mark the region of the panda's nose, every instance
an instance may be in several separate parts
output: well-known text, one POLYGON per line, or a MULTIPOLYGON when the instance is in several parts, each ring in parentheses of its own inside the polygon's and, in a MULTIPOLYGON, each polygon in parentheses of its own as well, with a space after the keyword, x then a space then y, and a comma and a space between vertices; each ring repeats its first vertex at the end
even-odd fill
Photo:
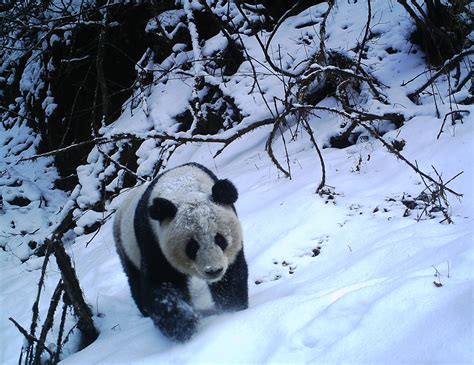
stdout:
POLYGON ((206 275, 211 278, 215 278, 221 275, 223 271, 223 268, 213 268, 215 269, 211 269, 205 270, 206 275))

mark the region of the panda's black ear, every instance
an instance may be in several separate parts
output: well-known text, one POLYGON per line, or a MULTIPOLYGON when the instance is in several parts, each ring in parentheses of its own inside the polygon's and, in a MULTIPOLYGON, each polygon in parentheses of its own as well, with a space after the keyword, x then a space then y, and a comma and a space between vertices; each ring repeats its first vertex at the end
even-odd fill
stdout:
POLYGON ((231 205, 236 202, 238 198, 238 194, 237 190, 233 184, 233 183, 226 179, 216 181, 212 189, 212 197, 214 202, 221 204, 227 205, 231 205))
POLYGON ((170 201, 166 199, 162 198, 154 198, 152 204, 149 208, 149 214, 152 219, 157 220, 161 222, 166 219, 170 219, 170 220, 174 218, 177 212, 177 207, 170 201))

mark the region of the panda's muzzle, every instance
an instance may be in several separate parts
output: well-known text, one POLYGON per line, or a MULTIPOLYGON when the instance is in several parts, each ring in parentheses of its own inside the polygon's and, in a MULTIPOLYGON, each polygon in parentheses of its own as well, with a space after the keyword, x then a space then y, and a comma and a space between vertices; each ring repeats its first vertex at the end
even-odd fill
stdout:
POLYGON ((206 276, 210 279, 215 279, 221 276, 224 270, 222 267, 221 268, 217 268, 209 269, 205 270, 205 272, 206 276))

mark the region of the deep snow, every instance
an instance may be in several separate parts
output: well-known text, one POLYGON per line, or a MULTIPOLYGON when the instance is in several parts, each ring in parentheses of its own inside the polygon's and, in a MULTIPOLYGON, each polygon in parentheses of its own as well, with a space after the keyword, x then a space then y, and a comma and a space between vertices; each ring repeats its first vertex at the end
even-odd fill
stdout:
MULTIPOLYGON (((417 194, 422 188, 417 177, 375 142, 371 148, 372 157, 359 172, 353 172, 354 156, 368 147, 363 144, 340 150, 325 150, 329 184, 335 187, 335 200, 313 194, 319 174, 314 153, 304 141, 297 143, 299 151, 292 153, 294 180, 282 179, 260 149, 267 132, 263 129, 241 144, 230 147, 214 165, 210 152, 215 146, 186 147, 172 162, 178 164, 189 159, 190 154, 214 169, 219 175, 231 178, 240 189, 240 197, 236 205, 243 224, 246 252, 250 270, 250 308, 242 312, 209 317, 202 321, 198 334, 187 344, 177 345, 164 338, 153 326, 150 320, 141 317, 133 302, 113 244, 110 220, 87 247, 88 236, 81 237, 70 250, 88 301, 92 304, 101 335, 93 345, 63 360, 65 364, 120 363, 202 363, 218 362, 253 363, 396 363, 433 362, 470 363, 473 358, 473 233, 472 165, 470 161, 474 134, 470 121, 456 128, 456 135, 446 135, 434 144, 436 129, 427 132, 426 122, 410 122, 400 131, 408 146, 417 144, 426 148, 412 150, 407 156, 417 160, 420 166, 434 165, 449 176, 463 169, 465 173, 454 181, 452 187, 466 194, 462 201, 450 200, 454 225, 438 224, 442 217, 417 222, 414 216, 402 217, 406 207, 399 201, 388 201, 390 197, 405 193, 417 194), (440 280, 442 287, 433 285, 440 280)), ((35 287, 38 271, 28 272, 29 262, 21 265, 2 251, 2 308, 19 321, 28 324, 31 292, 35 287), (26 297, 19 302, 19 293, 26 297)), ((2 333, 8 333, 7 346, 3 347, 3 362, 10 363, 16 361, 22 340, 2 317, 2 333)), ((50 267, 48 278, 53 282, 58 273, 50 267)))
MULTIPOLYGON (((284 178, 267 157, 264 148, 270 128, 261 128, 232 144, 216 159, 212 157, 220 146, 212 144, 190 144, 178 149, 167 167, 191 161, 202 163, 222 177, 231 179, 240 191, 236 207, 243 226, 245 251, 249 267, 250 308, 242 312, 212 316, 203 320, 195 337, 185 344, 174 344, 162 336, 149 319, 141 317, 133 301, 113 243, 110 219, 97 234, 79 236, 68 249, 74 261, 81 284, 101 333, 97 341, 82 351, 72 354, 75 337, 64 355, 63 364, 106 364, 283 363, 460 363, 472 364, 474 357, 474 244, 473 106, 461 106, 472 113, 453 125, 447 123, 440 139, 436 139, 444 115, 451 110, 449 103, 440 104, 441 118, 436 118, 431 96, 422 96, 420 105, 414 104, 405 96, 426 80, 427 74, 402 89, 400 84, 425 70, 421 52, 413 53, 413 46, 406 41, 412 28, 411 21, 394 2, 372 1, 375 27, 380 36, 370 42, 366 63, 385 86, 390 105, 370 101, 364 106, 375 113, 400 112, 408 119, 403 127, 385 134, 385 140, 402 139, 406 142, 402 154, 435 178, 434 165, 445 181, 463 171, 449 186, 464 195, 461 200, 449 195, 450 211, 454 224, 438 223, 444 218, 440 212, 430 219, 419 210, 407 210, 401 201, 404 196, 417 197, 425 187, 420 177, 384 149, 380 142, 369 138, 343 150, 328 148, 323 150, 330 195, 314 194, 321 175, 318 158, 306 134, 299 128, 296 140, 291 140, 289 131, 285 133, 292 172, 292 180, 284 178), (397 49, 395 54, 384 52, 388 44, 397 49)), ((12 317, 28 328, 42 260, 35 257, 21 264, 14 246, 0 251, 0 329, 2 336, 0 363, 17 363, 23 339, 7 318, 12 317)), ((126 111, 105 133, 123 132, 172 131, 172 117, 187 106, 178 95, 190 96, 190 87, 177 78, 151 89, 146 111, 126 111)), ((354 47, 362 32, 366 18, 365 7, 340 1, 328 25, 328 48, 344 50, 354 47)), ((297 28, 309 18, 319 18, 326 8, 324 4, 309 9, 300 19, 291 18, 281 27, 271 44, 288 47, 282 64, 298 64, 306 46, 293 40, 313 36, 317 45, 317 27, 297 28)), ((241 76, 222 86, 248 114, 244 124, 269 115, 259 94, 247 94, 253 80, 241 76)), ((310 119, 319 144, 323 145, 341 122, 340 117, 324 113, 310 119)), ((90 164, 78 170, 83 183, 82 204, 95 200, 96 189, 92 184, 100 169, 91 153, 90 164)), ((157 155, 153 141, 139 149, 141 175, 150 172, 157 155)), ((277 77, 269 75, 261 79, 262 88, 268 92, 268 100, 282 95, 283 89, 277 77)), ((53 263, 48 269, 44 292, 50 293, 60 276, 53 263)), ((257 59, 263 58, 254 37, 243 37, 248 48, 257 59)), ((30 173, 41 164, 48 169, 47 161, 19 165, 30 173)), ((277 158, 284 159, 282 139, 278 138, 275 143, 277 158)), ((64 203, 64 196, 56 193, 56 207, 64 203)), ((114 209, 124 195, 111 202, 109 209, 114 209)), ((439 90, 446 90, 446 80, 439 80, 439 90)), ((324 104, 336 108, 335 100, 327 99, 324 104)), ((257 72, 266 73, 264 66, 257 65, 257 72)), ((241 66, 242 75, 247 71, 248 62, 241 66)), ((47 300, 41 303, 43 311, 47 309, 47 300)))
MULTIPOLYGON (((329 173, 328 182, 336 188, 335 204, 314 194, 315 184, 319 175, 313 151, 307 149, 291 155, 295 165, 293 182, 278 177, 273 166, 261 156, 260 148, 238 146, 221 158, 215 169, 220 175, 232 179, 240 189, 240 198, 236 205, 243 224, 246 252, 250 270, 250 308, 243 312, 210 317, 204 320, 197 336, 185 345, 172 344, 156 331, 150 320, 141 318, 131 300, 125 278, 115 254, 108 223, 88 248, 84 248, 85 237, 74 246, 73 253, 89 302, 96 303, 105 316, 99 320, 101 331, 100 339, 88 348, 66 359, 64 363, 77 364, 104 362, 113 363, 197 363, 216 362, 257 363, 357 362, 364 363, 440 362, 467 363, 472 361, 473 300, 472 199, 468 190, 472 183, 472 164, 449 165, 434 151, 416 154, 416 159, 424 166, 433 163, 448 174, 462 166, 465 172, 453 186, 467 194, 463 202, 452 201, 453 225, 438 224, 441 218, 417 222, 413 217, 402 217, 405 207, 399 202, 387 202, 389 197, 402 192, 415 194, 422 189, 412 174, 379 146, 374 146, 373 157, 362 173, 352 173, 352 153, 364 147, 357 146, 341 151, 327 151, 326 160, 329 166, 338 166, 329 173), (434 285, 436 270, 440 273, 441 288, 434 285), (321 253, 314 257, 315 248, 321 253)), ((465 149, 473 139, 472 126, 468 123, 457 130, 457 134, 437 143, 436 149, 441 156, 451 154, 469 159, 465 149)), ((402 132, 408 143, 423 143, 418 137, 426 125, 412 123, 402 132)), ((212 167, 207 145, 191 152, 212 167)), ((187 152, 175 159, 175 164, 188 160, 187 152)), ((424 140, 428 146, 434 136, 427 132, 424 140)), ((252 139, 258 140, 257 132, 252 139)))

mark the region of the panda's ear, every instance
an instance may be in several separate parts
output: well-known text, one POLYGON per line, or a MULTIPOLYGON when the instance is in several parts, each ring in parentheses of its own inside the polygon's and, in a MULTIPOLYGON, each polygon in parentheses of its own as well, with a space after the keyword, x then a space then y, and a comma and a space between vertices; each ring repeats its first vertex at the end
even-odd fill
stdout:
POLYGON ((233 183, 226 179, 216 181, 212 189, 212 197, 214 202, 221 204, 227 205, 231 205, 236 202, 238 198, 238 194, 237 190, 233 184, 233 183))
POLYGON ((166 199, 162 198, 154 198, 152 204, 149 208, 149 214, 152 219, 157 220, 161 222, 166 219, 172 220, 175 216, 177 212, 177 207, 170 201, 166 199))

